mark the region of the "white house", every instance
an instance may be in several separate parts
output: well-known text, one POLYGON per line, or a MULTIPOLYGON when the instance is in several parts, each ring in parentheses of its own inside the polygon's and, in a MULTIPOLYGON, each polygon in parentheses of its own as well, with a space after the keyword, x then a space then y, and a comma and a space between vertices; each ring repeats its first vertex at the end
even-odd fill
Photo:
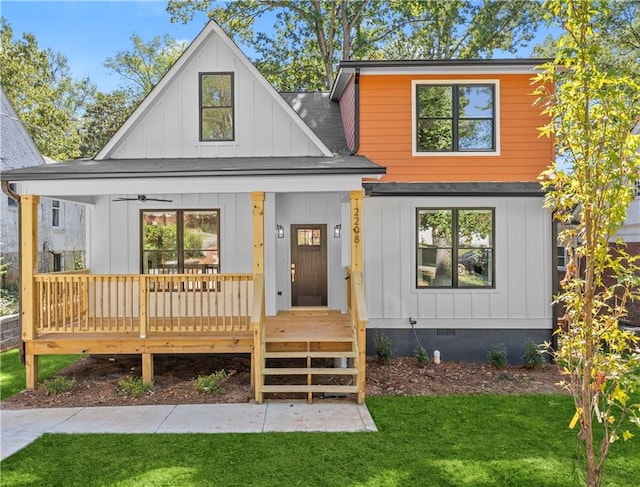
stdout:
POLYGON ((23 339, 27 342, 28 385, 34 387, 38 355, 81 351, 142 354, 144 380, 152 380, 154 353, 252 353, 257 401, 266 393, 283 391, 267 382, 277 372, 268 364, 271 358, 301 359, 306 364, 289 370, 304 379, 288 393, 357 392, 364 399, 365 354, 373 352, 372 338, 375 328, 393 336, 398 353, 413 353, 411 317, 426 346, 440 347, 446 359, 484 360, 490 343, 505 342, 518 351, 526 336, 539 340, 550 337, 553 326, 550 304, 554 255, 551 224, 535 179, 542 161, 553 153, 548 143, 536 143, 540 109, 531 108, 528 80, 536 63, 530 60, 343 64, 332 93, 277 93, 216 23, 210 22, 143 102, 95 158, 3 172, 2 181, 16 186, 23 210, 23 236, 33 231, 33 209, 40 196, 85 204, 88 212, 87 251, 88 273, 51 277, 30 273, 31 247, 26 249, 22 274, 26 305, 23 314, 23 339), (455 155, 440 147, 436 155, 423 148, 425 116, 416 121, 416 103, 434 86, 465 93, 487 111, 468 116, 474 137, 456 140, 455 155), (315 382, 320 375, 349 375, 352 385, 336 386, 315 382), (335 369, 314 362, 326 358, 347 359, 347 367, 335 369), (481 139, 477 151, 458 151, 473 138, 481 139), (437 233, 441 237, 420 243, 418 237, 437 233))

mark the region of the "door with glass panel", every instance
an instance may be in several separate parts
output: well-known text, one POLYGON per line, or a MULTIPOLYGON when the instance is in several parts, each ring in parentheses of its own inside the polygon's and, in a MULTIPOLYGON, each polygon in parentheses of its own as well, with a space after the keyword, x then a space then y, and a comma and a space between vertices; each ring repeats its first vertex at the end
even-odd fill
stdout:
POLYGON ((291 258, 290 273, 292 306, 327 306, 327 253, 326 224, 298 224, 291 226, 291 258))

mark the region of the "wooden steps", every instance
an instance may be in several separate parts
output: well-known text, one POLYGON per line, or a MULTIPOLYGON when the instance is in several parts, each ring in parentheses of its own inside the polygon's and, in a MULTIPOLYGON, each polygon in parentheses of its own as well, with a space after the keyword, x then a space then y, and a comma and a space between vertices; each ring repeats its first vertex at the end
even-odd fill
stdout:
POLYGON ((341 351, 338 350, 334 351, 282 351, 270 352, 268 351, 263 354, 266 359, 273 358, 355 358, 355 352, 351 351, 341 351))
POLYGON ((301 309, 279 314, 276 318, 268 318, 262 354, 260 393, 279 398, 303 395, 311 403, 315 394, 345 396, 358 393, 357 383, 358 369, 353 365, 357 358, 356 337, 349 317, 338 312, 324 309, 301 309), (346 366, 336 368, 336 359, 346 366))
POLYGON ((357 368, 322 368, 320 367, 304 368, 287 367, 287 368, 278 367, 276 368, 264 368, 262 373, 265 375, 309 375, 307 374, 316 375, 357 375, 357 368))
POLYGON ((339 385, 341 386, 323 385, 267 385, 263 386, 263 393, 333 393, 337 394, 348 393, 357 393, 358 391, 356 385, 351 386, 339 385))

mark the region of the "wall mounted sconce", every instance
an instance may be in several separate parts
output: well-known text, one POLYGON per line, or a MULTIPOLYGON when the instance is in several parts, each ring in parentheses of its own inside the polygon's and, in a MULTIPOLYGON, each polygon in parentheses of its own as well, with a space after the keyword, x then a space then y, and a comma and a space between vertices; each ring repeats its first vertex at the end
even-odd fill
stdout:
POLYGON ((280 224, 276 225, 277 233, 277 238, 284 238, 285 234, 283 225, 278 225, 280 224))
POLYGON ((334 226, 334 238, 340 238, 341 236, 341 224, 338 224, 334 226))

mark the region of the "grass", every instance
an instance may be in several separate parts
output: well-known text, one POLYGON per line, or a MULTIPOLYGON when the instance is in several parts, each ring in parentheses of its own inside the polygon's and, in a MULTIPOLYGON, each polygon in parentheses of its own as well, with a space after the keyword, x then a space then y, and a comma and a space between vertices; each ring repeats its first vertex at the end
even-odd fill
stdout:
MULTIPOLYGON (((310 486, 395 487, 419 485, 488 487, 492 486, 565 487, 581 485, 580 470, 575 460, 575 432, 566 428, 574 407, 569 397, 557 395, 526 396, 371 397, 367 402, 380 433, 308 433, 129 435, 45 435, 28 447, 2 462, 2 486, 62 485, 67 486, 310 486)), ((640 469, 640 441, 613 443, 605 486, 637 486, 637 473, 640 469)))
MULTIPOLYGON (((0 400, 3 400, 25 389, 25 366, 20 361, 19 352, 16 348, 5 352, 0 353, 0 400)), ((39 381, 42 381, 59 370, 79 360, 83 356, 79 355, 48 355, 40 357, 38 362, 39 376, 39 381)))

